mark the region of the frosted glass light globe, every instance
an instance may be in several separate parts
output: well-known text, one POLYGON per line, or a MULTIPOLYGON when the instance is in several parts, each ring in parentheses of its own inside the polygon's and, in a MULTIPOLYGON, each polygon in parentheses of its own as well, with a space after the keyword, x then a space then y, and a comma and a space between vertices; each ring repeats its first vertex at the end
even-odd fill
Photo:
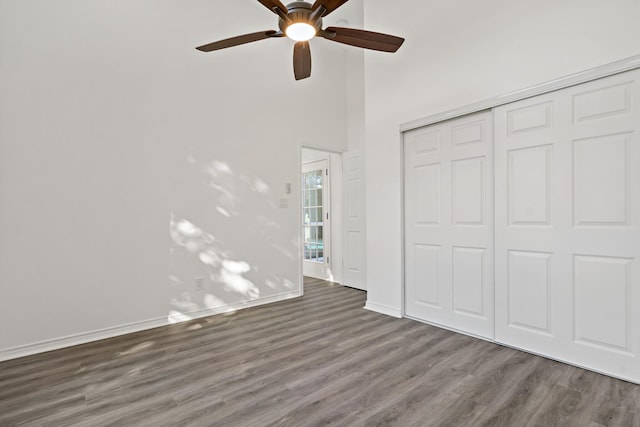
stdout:
POLYGON ((285 32, 287 36, 291 39, 295 41, 307 41, 315 37, 316 33, 316 29, 312 25, 305 23, 295 23, 288 26, 285 32))

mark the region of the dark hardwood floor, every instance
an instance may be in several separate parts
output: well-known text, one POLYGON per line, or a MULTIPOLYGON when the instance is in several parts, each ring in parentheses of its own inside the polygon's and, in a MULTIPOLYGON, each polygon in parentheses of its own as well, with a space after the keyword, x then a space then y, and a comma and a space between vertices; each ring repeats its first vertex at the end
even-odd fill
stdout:
POLYGON ((220 315, 1 363, 0 368, 0 426, 311 426, 331 424, 338 426, 626 426, 640 426, 640 390, 639 386, 406 319, 395 319, 364 310, 365 293, 314 279, 305 280, 305 297, 224 315, 220 315))

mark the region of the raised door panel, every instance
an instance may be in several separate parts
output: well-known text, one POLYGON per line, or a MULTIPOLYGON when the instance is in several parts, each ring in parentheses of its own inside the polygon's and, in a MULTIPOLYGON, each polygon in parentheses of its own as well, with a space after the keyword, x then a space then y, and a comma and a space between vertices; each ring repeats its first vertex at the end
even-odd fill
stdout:
POLYGON ((361 219, 362 198, 361 189, 361 177, 353 177, 346 180, 347 184, 347 217, 351 220, 356 221, 361 219))
POLYGON ((346 269, 351 273, 355 274, 359 274, 362 270, 361 254, 362 242, 362 233, 358 231, 347 231, 347 248, 346 252, 347 256, 346 269))
POLYGON ((574 274, 573 287, 575 307, 574 332, 574 340, 578 343, 582 343, 600 347, 606 350, 629 352, 631 347, 630 336, 632 328, 630 321, 629 293, 631 288, 631 259, 589 256, 574 256, 574 274))
POLYGON ((440 222, 441 200, 441 178, 441 168, 440 164, 423 165, 416 166, 413 171, 413 177, 415 182, 410 196, 414 198, 414 212, 415 224, 420 225, 438 225, 440 222))
POLYGON ((536 334, 553 335, 553 323, 551 313, 551 297, 550 264, 553 254, 549 253, 518 251, 508 251, 508 281, 507 285, 508 299, 507 307, 508 317, 507 324, 509 328, 524 329, 536 334))
POLYGON ((630 200, 631 195, 629 190, 632 186, 630 170, 634 165, 626 165, 630 158, 631 138, 633 134, 617 134, 578 140, 574 141, 574 226, 590 227, 631 226, 630 200))
POLYGON ((487 196, 484 189, 484 177, 486 173, 486 161, 484 157, 475 158, 452 161, 452 208, 453 216, 452 221, 453 225, 459 225, 476 226, 486 224, 485 212, 486 198, 487 196))
POLYGON ((507 151, 508 161, 507 167, 508 207, 508 225, 513 226, 551 226, 552 209, 551 190, 553 183, 552 163, 553 159, 553 147, 549 145, 543 145, 507 151))
POLYGON ((585 122, 598 119, 631 113, 631 101, 634 81, 625 79, 623 83, 617 83, 591 89, 579 90, 573 96, 573 118, 575 123, 585 122))
POLYGON ((486 319, 488 314, 484 306, 483 296, 485 289, 489 284, 485 283, 485 264, 484 259, 486 255, 486 249, 479 248, 453 247, 453 310, 460 315, 475 317, 486 319))
POLYGON ((510 109, 507 113, 507 123, 508 135, 521 134, 552 127, 553 102, 549 101, 544 101, 530 105, 528 104, 518 108, 510 109))
POLYGON ((415 300, 417 304, 426 304, 438 308, 442 308, 440 286, 440 266, 441 246, 433 245, 416 244, 414 247, 414 261, 413 266, 415 274, 415 287, 416 291, 415 300))
POLYGON ((463 146, 468 146, 476 144, 485 145, 487 141, 485 137, 486 132, 485 132, 487 124, 485 120, 481 119, 482 120, 476 120, 455 125, 451 127, 451 140, 454 148, 459 148, 463 146))

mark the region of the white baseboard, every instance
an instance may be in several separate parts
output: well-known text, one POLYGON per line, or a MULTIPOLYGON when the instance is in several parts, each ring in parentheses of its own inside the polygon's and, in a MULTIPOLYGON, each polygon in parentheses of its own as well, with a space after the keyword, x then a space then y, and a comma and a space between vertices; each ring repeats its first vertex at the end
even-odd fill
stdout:
MULTIPOLYGON (((186 321, 221 314, 228 313, 247 308, 268 304, 294 298, 300 297, 303 295, 301 290, 279 294, 253 300, 242 301, 210 309, 203 309, 185 313, 182 313, 191 319, 183 320, 186 321)), ((180 323, 178 322, 172 321, 168 323, 180 323)))
POLYGON ((399 309, 381 304, 375 303, 368 300, 364 308, 371 311, 387 315, 392 317, 399 318, 403 318, 401 311, 399 309))
POLYGON ((4 361, 73 346, 136 332, 167 325, 167 318, 163 317, 106 328, 61 337, 6 349, 0 350, 0 361, 4 361))
MULTIPOLYGON (((168 325, 177 321, 173 320, 169 323, 169 316, 157 318, 91 331, 66 336, 5 349, 0 349, 0 361, 4 361, 73 346, 132 333, 168 325)), ((184 321, 230 312, 271 303, 302 296, 302 292, 298 290, 293 292, 285 293, 249 301, 243 301, 212 309, 205 309, 187 313, 184 321)))

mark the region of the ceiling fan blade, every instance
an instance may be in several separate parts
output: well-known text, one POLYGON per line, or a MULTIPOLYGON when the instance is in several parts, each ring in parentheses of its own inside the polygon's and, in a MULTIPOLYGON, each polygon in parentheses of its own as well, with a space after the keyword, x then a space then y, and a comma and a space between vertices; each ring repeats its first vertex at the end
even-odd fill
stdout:
POLYGON ((209 52, 222 49, 257 41, 273 37, 279 32, 270 30, 268 31, 263 31, 234 37, 218 41, 197 47, 195 49, 205 52, 209 52))
POLYGON ((273 9, 276 8, 280 9, 284 14, 288 14, 288 10, 286 6, 279 0, 258 0, 260 3, 273 12, 273 9))
POLYGON ((334 27, 328 27, 321 33, 317 35, 333 41, 358 47, 374 50, 388 52, 396 52, 403 43, 404 39, 396 36, 380 33, 350 28, 334 27))
POLYGON ((312 7, 312 10, 315 10, 321 6, 323 6, 326 10, 322 16, 326 16, 341 6, 349 0, 316 0, 312 7))
POLYGON ((295 80, 299 80, 307 78, 311 75, 311 56, 309 43, 305 41, 306 42, 297 42, 294 46, 294 51, 293 60, 295 80))

